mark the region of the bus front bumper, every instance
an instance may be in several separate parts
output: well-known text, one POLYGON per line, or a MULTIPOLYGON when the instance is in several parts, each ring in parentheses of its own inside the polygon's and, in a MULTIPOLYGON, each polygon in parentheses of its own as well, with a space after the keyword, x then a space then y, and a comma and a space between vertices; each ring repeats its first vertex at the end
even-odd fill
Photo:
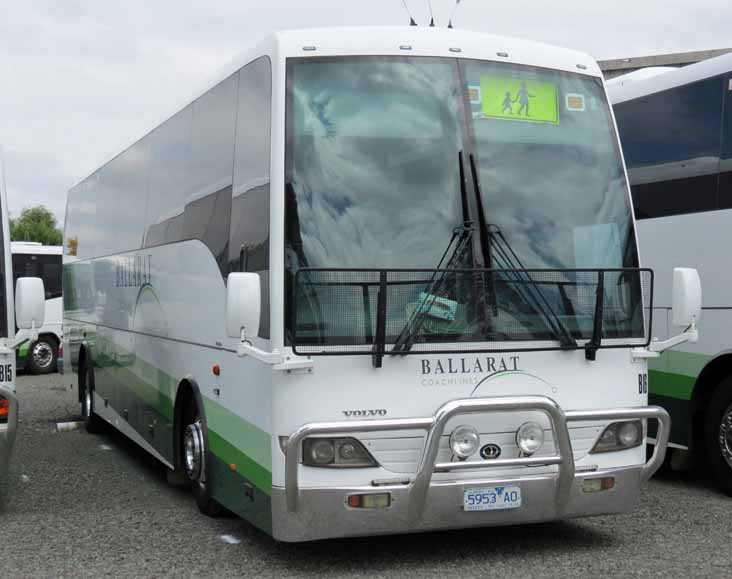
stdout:
POLYGON ((7 421, 0 423, 0 477, 6 475, 9 468, 10 459, 16 436, 18 420, 18 399, 14 393, 4 388, 0 388, 0 396, 9 402, 7 421))
POLYGON ((642 486, 663 463, 670 431, 670 418, 666 411, 658 407, 649 407, 565 412, 553 399, 542 396, 516 396, 457 400, 446 403, 431 417, 424 419, 398 419, 307 424, 291 435, 286 446, 286 472, 285 487, 272 487, 273 536, 282 541, 304 541, 338 537, 397 533, 542 522, 583 516, 624 513, 633 510, 639 501, 642 486), (298 483, 299 450, 305 437, 316 435, 340 435, 380 431, 411 430, 420 428, 428 433, 417 473, 403 481, 397 480, 384 484, 347 487, 301 488, 298 483), (553 456, 498 459, 487 461, 436 463, 439 442, 448 421, 455 415, 488 412, 515 412, 540 411, 549 416, 557 451, 553 456), (576 472, 567 422, 637 420, 657 420, 658 426, 657 443, 648 463, 598 470, 576 472), (467 511, 463 508, 465 490, 477 488, 515 485, 521 489, 521 507, 501 510, 467 511), (390 505, 383 508, 350 508, 348 502, 349 495, 390 493, 390 505), (433 480, 433 472, 480 470, 469 480, 433 480), (614 479, 612 488, 598 491, 585 480, 614 479), (556 465, 556 473, 536 474, 525 466, 556 465), (489 476, 492 469, 504 469, 500 476, 489 476))

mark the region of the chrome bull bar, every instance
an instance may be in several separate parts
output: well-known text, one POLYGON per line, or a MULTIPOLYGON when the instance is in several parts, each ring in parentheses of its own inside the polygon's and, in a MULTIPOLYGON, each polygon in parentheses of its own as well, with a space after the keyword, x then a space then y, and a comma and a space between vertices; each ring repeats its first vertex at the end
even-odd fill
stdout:
POLYGON ((509 396, 487 398, 459 399, 448 402, 439 408, 434 416, 426 418, 346 421, 305 424, 292 434, 286 443, 285 486, 287 510, 296 513, 299 494, 298 473, 302 441, 309 436, 340 435, 380 431, 425 430, 427 435, 419 465, 409 489, 409 517, 416 520, 421 515, 434 472, 442 472, 526 466, 558 465, 558 471, 555 499, 556 512, 561 513, 568 501, 575 475, 575 465, 567 422, 655 419, 658 424, 656 443, 652 457, 641 469, 641 482, 647 481, 662 464, 670 434, 670 416, 663 408, 651 406, 617 409, 563 411, 556 401, 546 396, 509 396), (493 412, 518 412, 522 411, 541 411, 549 418, 557 452, 552 456, 509 458, 486 461, 472 461, 436 463, 440 439, 449 420, 457 415, 493 412))
POLYGON ((8 400, 9 406, 8 419, 6 423, 0 424, 0 476, 4 476, 8 471, 10 459, 16 436, 18 420, 18 412, 19 406, 17 396, 12 392, 4 388, 0 388, 0 396, 8 400))

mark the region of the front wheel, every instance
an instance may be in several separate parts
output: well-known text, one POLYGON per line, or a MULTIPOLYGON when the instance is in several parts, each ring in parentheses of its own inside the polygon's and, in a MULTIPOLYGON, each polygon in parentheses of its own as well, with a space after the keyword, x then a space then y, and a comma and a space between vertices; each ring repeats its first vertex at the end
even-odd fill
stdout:
POLYGON ((193 494, 200 512, 210 517, 219 517, 222 513, 222 506, 212 497, 210 469, 206 463, 206 449, 203 423, 196 404, 191 402, 186 413, 185 424, 182 434, 182 463, 184 472, 191 483, 193 494))
POLYGON ((727 378, 717 387, 706 411, 705 431, 707 457, 713 472, 720 486, 725 493, 732 495, 732 378, 727 378))
POLYGON ((36 375, 43 374, 47 374, 56 371, 57 367, 58 348, 54 342, 48 337, 41 337, 30 345, 28 355, 27 366, 31 373, 36 375))

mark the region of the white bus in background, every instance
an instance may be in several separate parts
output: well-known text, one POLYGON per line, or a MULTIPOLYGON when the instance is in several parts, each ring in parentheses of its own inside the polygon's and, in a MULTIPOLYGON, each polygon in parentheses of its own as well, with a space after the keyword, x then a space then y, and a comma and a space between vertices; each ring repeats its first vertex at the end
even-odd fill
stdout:
POLYGON ((655 335, 663 339, 675 330, 671 315, 672 293, 667 278, 673 267, 683 263, 698 268, 705 287, 703 337, 695 344, 690 343, 653 361, 649 371, 650 400, 668 410, 672 418, 671 444, 674 448, 690 451, 698 467, 710 466, 722 488, 732 495, 732 278, 730 274, 732 238, 732 53, 677 69, 655 69, 645 74, 633 73, 613 79, 608 83, 608 91, 614 108, 631 186, 644 264, 654 268, 659 279, 655 313, 655 335))
MULTIPOLYGON (((223 506, 284 541, 534 522, 633 510, 644 484, 663 460, 669 415, 647 405, 646 360, 672 344, 697 337, 693 328, 673 342, 649 344, 652 273, 640 268, 629 192, 615 128, 598 65, 584 54, 529 42, 462 31, 411 27, 314 30, 277 33, 239 58, 191 102, 73 188, 68 195, 64 249, 64 335, 68 385, 77 388, 89 432, 112 424, 168 467, 173 479, 189 478, 200 511, 214 515, 223 506), (647 463, 644 445, 647 421, 660 421, 659 444, 647 463)), ((678 317, 693 326, 700 292, 694 271, 677 270, 678 317)))
POLYGON ((37 339, 36 328, 41 327, 44 321, 44 292, 42 280, 38 278, 25 278, 14 285, 10 244, 9 215, 5 187, 1 150, 0 151, 0 480, 7 473, 16 436, 19 418, 19 407, 16 392, 16 349, 27 341, 37 339), (16 323, 20 329, 16 334, 16 323))
POLYGON ((35 341, 24 343, 18 350, 18 369, 24 369, 33 374, 44 374, 57 371, 60 360, 62 329, 62 246, 47 246, 34 242, 13 241, 11 245, 13 276, 15 280, 21 277, 38 277, 43 280, 46 295, 45 320, 43 327, 38 329, 39 338, 35 341))

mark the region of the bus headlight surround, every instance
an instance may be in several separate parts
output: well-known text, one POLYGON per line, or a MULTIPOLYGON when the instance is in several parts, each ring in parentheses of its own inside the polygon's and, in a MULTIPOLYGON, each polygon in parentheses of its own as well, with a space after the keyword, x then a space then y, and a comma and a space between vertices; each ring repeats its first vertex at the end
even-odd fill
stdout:
POLYGON ((526 422, 519 427, 516 433, 516 443, 523 455, 530 456, 537 452, 544 444, 544 429, 538 422, 526 422))
POLYGON ((305 466, 336 468, 376 467, 378 463, 360 442, 354 438, 308 438, 303 441, 302 453, 302 461, 305 466))
POLYGON ((460 425, 453 430, 449 438, 449 443, 452 453, 461 460, 465 460, 477 451, 480 443, 480 436, 476 428, 470 425, 460 425))

